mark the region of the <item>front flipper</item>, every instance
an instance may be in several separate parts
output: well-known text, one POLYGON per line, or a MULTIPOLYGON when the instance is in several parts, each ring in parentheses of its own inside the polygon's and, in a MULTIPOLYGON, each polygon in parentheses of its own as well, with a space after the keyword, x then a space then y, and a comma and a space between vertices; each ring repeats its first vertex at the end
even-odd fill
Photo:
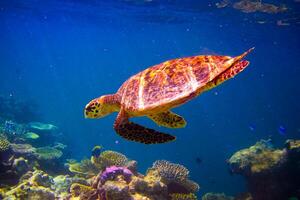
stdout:
POLYGON ((170 111, 160 113, 147 116, 160 126, 162 126, 170 128, 182 128, 186 126, 186 122, 183 117, 174 113, 170 111))
POLYGON ((121 110, 118 115, 116 120, 114 124, 114 128, 117 133, 122 137, 128 140, 142 143, 147 144, 151 144, 164 143, 172 141, 176 139, 174 136, 156 131, 154 129, 150 129, 134 123, 128 121, 128 117, 126 113, 125 112, 121 110))

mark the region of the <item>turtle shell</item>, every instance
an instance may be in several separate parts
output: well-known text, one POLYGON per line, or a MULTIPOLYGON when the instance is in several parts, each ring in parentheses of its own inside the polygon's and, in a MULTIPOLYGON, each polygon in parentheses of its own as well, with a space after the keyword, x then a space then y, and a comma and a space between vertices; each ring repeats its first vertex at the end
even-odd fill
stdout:
POLYGON ((157 112, 161 112, 180 105, 191 99, 201 92, 201 88, 203 88, 210 82, 227 69, 235 62, 237 57, 233 58, 228 56, 192 56, 194 57, 189 57, 170 60, 151 67, 129 78, 120 88, 117 93, 121 96, 121 104, 125 109, 125 110, 133 115, 145 115, 157 112))

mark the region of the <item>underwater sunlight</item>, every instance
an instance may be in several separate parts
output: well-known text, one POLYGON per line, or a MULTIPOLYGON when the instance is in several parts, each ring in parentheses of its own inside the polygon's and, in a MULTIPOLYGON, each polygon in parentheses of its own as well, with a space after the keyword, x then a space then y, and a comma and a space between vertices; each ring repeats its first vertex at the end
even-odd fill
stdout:
POLYGON ((117 0, 113 1, 95 0, 84 1, 80 0, 0 0, 0 200, 206 200, 300 200, 300 91, 299 87, 300 61, 300 0, 186 0, 117 0))

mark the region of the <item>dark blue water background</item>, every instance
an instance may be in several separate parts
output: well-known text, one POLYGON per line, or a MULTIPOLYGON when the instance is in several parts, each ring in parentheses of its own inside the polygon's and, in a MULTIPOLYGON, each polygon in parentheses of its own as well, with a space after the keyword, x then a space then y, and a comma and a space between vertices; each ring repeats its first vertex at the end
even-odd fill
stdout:
POLYGON ((90 156, 90 150, 94 145, 101 144, 107 149, 119 151, 139 162, 139 171, 144 172, 156 159, 165 159, 187 166, 191 172, 191 177, 201 185, 201 193, 210 191, 234 194, 244 189, 244 183, 239 176, 230 176, 225 162, 235 151, 253 144, 258 140, 271 137, 276 145, 282 146, 284 141, 289 138, 300 138, 300 91, 299 87, 300 61, 300 24, 295 22, 287 26, 276 26, 276 20, 290 17, 298 17, 300 3, 289 1, 282 1, 274 3, 286 3, 292 9, 282 14, 243 13, 232 8, 217 9, 215 5, 216 1, 154 1, 150 2, 134 1, 39 1, 35 0, 19 1, 10 1, 0 0, 0 93, 31 101, 38 105, 38 110, 43 116, 44 122, 56 124, 64 135, 73 157, 79 159, 90 156), (188 121, 187 127, 179 130, 160 128, 148 119, 140 118, 134 120, 144 125, 176 135, 178 140, 168 144, 148 146, 126 141, 115 134, 112 125, 117 114, 98 120, 88 120, 83 118, 83 108, 88 101, 103 94, 114 93, 128 77, 150 66, 172 58, 202 54, 238 55, 254 45, 255 49, 247 58, 251 63, 247 69, 236 77, 181 107, 174 109, 188 121), (265 24, 255 23, 265 19, 265 24), (202 163, 197 163, 197 158, 201 159, 202 163))

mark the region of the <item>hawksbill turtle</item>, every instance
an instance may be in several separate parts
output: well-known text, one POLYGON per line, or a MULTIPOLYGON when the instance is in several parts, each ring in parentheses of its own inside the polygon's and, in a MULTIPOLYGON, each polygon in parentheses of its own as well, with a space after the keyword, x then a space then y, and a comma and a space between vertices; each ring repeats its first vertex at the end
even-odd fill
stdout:
POLYGON ((126 81, 123 84, 115 94, 104 95, 89 102, 84 109, 85 118, 101 118, 113 112, 119 112, 113 126, 115 130, 121 137, 129 140, 147 144, 163 143, 175 140, 174 136, 151 129, 129 121, 129 118, 136 117, 147 116, 160 126, 171 128, 183 128, 187 124, 183 117, 172 112, 171 109, 181 105, 194 98, 200 94, 216 86, 233 77, 247 67, 250 61, 242 60, 253 48, 252 48, 240 55, 235 57, 214 55, 203 55, 172 59, 146 69, 132 76, 126 81))

